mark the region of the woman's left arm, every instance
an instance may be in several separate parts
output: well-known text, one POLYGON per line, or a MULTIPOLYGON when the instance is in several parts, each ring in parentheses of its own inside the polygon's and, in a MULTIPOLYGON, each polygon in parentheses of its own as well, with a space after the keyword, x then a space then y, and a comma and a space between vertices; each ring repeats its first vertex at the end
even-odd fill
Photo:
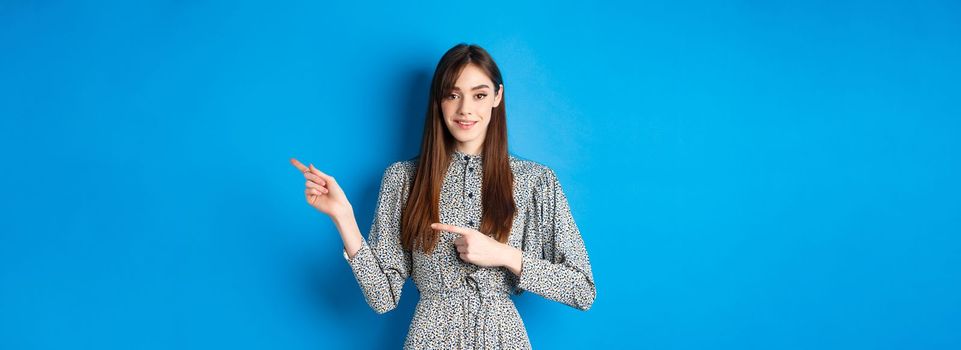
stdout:
POLYGON ((524 250, 520 252, 520 263, 519 288, 585 311, 591 307, 596 297, 596 289, 587 251, 583 239, 571 213, 568 201, 557 177, 553 170, 547 168, 534 194, 531 231, 526 232, 524 250))

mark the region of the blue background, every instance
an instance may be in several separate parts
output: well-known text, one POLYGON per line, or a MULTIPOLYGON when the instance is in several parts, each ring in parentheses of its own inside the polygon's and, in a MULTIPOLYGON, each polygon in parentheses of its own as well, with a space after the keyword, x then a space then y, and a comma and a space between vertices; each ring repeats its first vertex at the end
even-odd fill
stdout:
POLYGON ((457 42, 479 43, 491 52, 504 71, 511 151, 556 169, 588 247, 598 287, 596 304, 585 313, 528 293, 516 300, 536 349, 622 344, 655 349, 961 349, 961 195, 959 167, 961 156, 961 3, 956 1, 650 2, 632 4, 473 2, 319 4, 315 2, 194 1, 88 2, 6 0, 0 3, 0 184, 0 349, 396 348, 402 344, 418 295, 408 282, 399 308, 379 317, 368 307, 341 253, 341 241, 329 219, 303 202, 303 177, 287 162, 291 156, 314 164, 342 181, 365 234, 370 224, 381 175, 388 163, 416 156, 430 76, 439 57, 457 42))

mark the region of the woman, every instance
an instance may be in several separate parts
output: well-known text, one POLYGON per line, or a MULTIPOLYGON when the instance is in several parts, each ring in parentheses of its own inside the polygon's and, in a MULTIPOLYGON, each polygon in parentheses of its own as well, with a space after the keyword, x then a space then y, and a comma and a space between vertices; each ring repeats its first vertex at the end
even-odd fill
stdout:
POLYGON ((383 176, 374 220, 367 241, 361 236, 350 203, 334 178, 315 168, 290 159, 306 178, 306 202, 332 218, 344 242, 344 254, 369 305, 378 313, 390 311, 398 304, 405 281, 411 275, 421 295, 405 341, 405 348, 531 348, 526 329, 509 295, 518 294, 525 290, 585 311, 592 306, 596 292, 587 252, 555 173, 544 165, 508 154, 503 82, 499 69, 488 53, 479 46, 460 44, 448 50, 437 65, 432 81, 419 157, 390 164, 383 176))

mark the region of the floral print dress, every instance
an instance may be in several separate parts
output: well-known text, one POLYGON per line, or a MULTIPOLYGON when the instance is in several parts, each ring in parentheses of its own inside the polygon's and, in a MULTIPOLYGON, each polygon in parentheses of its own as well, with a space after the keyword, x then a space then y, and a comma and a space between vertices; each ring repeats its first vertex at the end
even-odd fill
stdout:
MULTIPOLYGON (((418 250, 412 252, 403 250, 399 237, 401 217, 416 169, 416 158, 391 164, 384 172, 373 222, 368 236, 355 256, 347 260, 368 304, 379 315, 397 307, 405 280, 411 276, 420 294, 404 345, 404 349, 530 349, 531 345, 523 322, 510 297, 527 291, 581 310, 589 310, 595 298, 596 290, 585 244, 571 214, 567 199, 553 170, 539 163, 509 155, 510 166, 514 176, 513 196, 518 209, 507 244, 522 250, 522 269, 519 277, 503 267, 481 267, 461 261, 453 243, 458 234, 441 232, 434 252, 428 255, 418 250)), ((482 156, 454 151, 440 194, 440 223, 479 229, 481 214, 481 194, 482 156)))

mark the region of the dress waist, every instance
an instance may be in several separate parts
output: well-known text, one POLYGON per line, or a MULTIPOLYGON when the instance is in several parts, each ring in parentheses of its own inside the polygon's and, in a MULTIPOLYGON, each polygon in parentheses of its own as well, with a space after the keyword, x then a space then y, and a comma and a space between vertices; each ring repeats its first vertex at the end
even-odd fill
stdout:
POLYGON ((479 286, 475 284, 468 278, 466 283, 454 288, 443 288, 429 289, 421 291, 420 302, 425 303, 427 308, 442 308, 441 315, 446 314, 445 333, 451 342, 449 348, 486 348, 495 347, 500 344, 501 330, 498 322, 505 322, 509 324, 523 324, 518 320, 508 319, 517 313, 509 292, 504 289, 479 286))
POLYGON ((496 289, 476 289, 469 287, 462 287, 464 288, 446 289, 438 289, 424 290, 420 292, 422 299, 427 299, 448 298, 467 295, 475 295, 480 297, 510 299, 509 291, 496 289))

